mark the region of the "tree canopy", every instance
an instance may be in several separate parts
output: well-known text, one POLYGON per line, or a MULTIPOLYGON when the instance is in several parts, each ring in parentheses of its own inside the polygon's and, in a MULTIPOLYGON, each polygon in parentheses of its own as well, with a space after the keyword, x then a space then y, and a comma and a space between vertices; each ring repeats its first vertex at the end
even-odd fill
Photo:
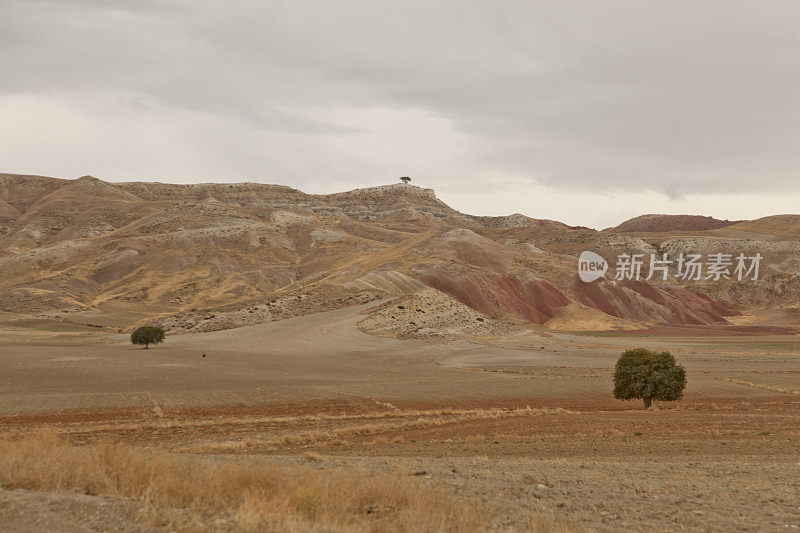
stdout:
POLYGON ((668 352, 655 352, 642 348, 638 348, 623 352, 616 364, 614 376, 614 397, 620 399, 642 399, 645 407, 649 408, 653 400, 664 401, 673 401, 681 399, 686 385, 686 375, 685 370, 681 365, 677 364, 674 357, 668 352))
POLYGON ((149 344, 157 344, 163 341, 165 337, 165 333, 162 328, 155 326, 143 326, 136 329, 131 335, 131 343, 137 345, 144 345, 146 350, 149 348, 149 344))

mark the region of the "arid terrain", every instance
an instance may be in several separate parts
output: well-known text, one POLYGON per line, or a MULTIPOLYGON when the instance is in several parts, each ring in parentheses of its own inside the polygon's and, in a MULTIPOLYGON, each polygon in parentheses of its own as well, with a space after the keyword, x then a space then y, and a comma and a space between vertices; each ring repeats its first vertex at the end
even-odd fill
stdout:
POLYGON ((108 183, 89 177, 73 180, 0 174, 0 531, 280 530, 285 531, 528 531, 785 531, 800 527, 800 216, 784 215, 751 221, 723 221, 697 216, 646 215, 601 232, 523 216, 479 217, 459 213, 436 199, 433 191, 402 184, 321 196, 279 186, 253 184, 180 186, 154 183, 108 183), (766 257, 758 281, 578 281, 576 256, 586 248, 610 255, 630 251, 760 252, 766 257), (618 401, 611 396, 613 366, 622 351, 638 346, 671 352, 688 373, 684 399, 643 409, 641 401, 618 401), (129 342, 133 327, 155 323, 167 329, 167 341, 145 350, 129 342))

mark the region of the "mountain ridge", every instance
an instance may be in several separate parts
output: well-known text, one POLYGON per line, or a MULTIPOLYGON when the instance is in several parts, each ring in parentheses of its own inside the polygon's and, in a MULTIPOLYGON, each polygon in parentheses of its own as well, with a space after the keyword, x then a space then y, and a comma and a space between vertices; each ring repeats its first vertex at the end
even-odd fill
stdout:
MULTIPOLYGON (((102 309, 129 309, 143 320, 158 320, 178 332, 218 329, 392 297, 429 287, 491 319, 517 324, 544 325, 557 317, 559 330, 588 323, 623 329, 651 323, 725 325, 765 303, 795 308, 800 294, 800 261, 794 241, 782 243, 778 230, 792 232, 785 219, 736 222, 711 229, 653 231, 644 239, 628 232, 598 231, 518 214, 489 218, 461 213, 438 199, 433 190, 399 183, 324 195, 308 194, 288 186, 253 183, 168 184, 155 182, 110 183, 88 176, 73 180, 0 173, 0 311, 58 317, 96 313, 102 309), (714 251, 721 245, 751 250, 762 246, 769 262, 764 279, 745 287, 731 282, 695 283, 602 280, 588 287, 576 277, 577 254, 589 248, 611 257, 625 252, 648 253, 661 249, 714 251), (564 312, 568 309, 594 309, 591 321, 587 312, 564 312)), ((413 336, 413 326, 383 328, 413 336)), ((452 312, 462 320, 470 313, 452 312)))

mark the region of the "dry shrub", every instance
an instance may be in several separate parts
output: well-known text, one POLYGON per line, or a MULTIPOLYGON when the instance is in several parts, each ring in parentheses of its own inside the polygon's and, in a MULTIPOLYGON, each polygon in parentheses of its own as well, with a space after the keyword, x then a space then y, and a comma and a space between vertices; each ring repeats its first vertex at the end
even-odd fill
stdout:
POLYGON ((303 454, 303 457, 307 460, 305 461, 314 462, 321 461, 323 460, 323 456, 316 452, 310 451, 308 451, 303 454))
POLYGON ((213 462, 110 442, 79 448, 70 446, 52 431, 30 435, 15 441, 0 441, 0 486, 7 489, 22 488, 30 490, 78 492, 128 498, 140 504, 143 516, 156 525, 182 530, 219 530, 338 531, 459 531, 479 529, 483 517, 475 507, 456 502, 400 473, 380 475, 357 471, 328 471, 324 473, 305 467, 257 466, 248 461, 213 462))
POLYGON ((525 483, 533 485, 537 485, 541 484, 547 487, 551 487, 551 483, 548 476, 544 475, 538 476, 534 476, 529 473, 525 473, 522 475, 522 479, 525 483))

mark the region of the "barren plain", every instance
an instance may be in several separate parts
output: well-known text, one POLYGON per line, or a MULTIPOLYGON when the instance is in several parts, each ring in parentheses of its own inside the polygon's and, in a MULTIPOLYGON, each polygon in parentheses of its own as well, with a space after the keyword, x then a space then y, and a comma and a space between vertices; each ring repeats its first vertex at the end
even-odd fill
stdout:
MULTIPOLYGON (((476 342, 443 342, 389 339, 366 334, 355 327, 374 303, 361 306, 230 330, 176 336, 148 350, 130 345, 125 335, 78 331, 42 331, 4 324, 0 353, 0 430, 13 441, 46 429, 56 431, 67 444, 86 448, 110 441, 214 463, 245 460, 254 469, 270 466, 398 477, 402 483, 419 484, 480 509, 480 527, 492 530, 776 530, 800 524, 800 361, 797 336, 742 336, 640 337, 576 334, 534 329, 476 342), (689 384, 684 400, 645 411, 639 403, 614 400, 610 394, 612 367, 620 350, 638 345, 669 348, 687 368, 689 384)), ((107 529, 111 519, 96 519, 98 509, 117 505, 111 515, 132 531, 139 527, 175 527, 176 522, 142 519, 140 503, 84 497, 78 504, 57 491, 45 501, 52 523, 74 524, 75 530, 107 529)), ((3 490, 2 510, 7 530, 19 530, 43 506, 40 495, 19 490, 3 490)), ((380 515, 351 510, 360 520, 340 526, 345 529, 383 529, 380 515)), ((218 515, 200 521, 201 527, 218 528, 218 515)))
POLYGON ((782 531, 800 528, 800 245, 796 214, 735 223, 697 216, 646 215, 601 232, 523 216, 475 217, 452 210, 429 190, 400 184, 319 197, 284 187, 253 184, 179 186, 154 183, 111 184, 89 177, 72 180, 0 174, 0 531, 655 531, 782 531), (600 280, 591 286, 576 279, 577 254, 585 248, 603 252, 760 251, 766 255, 761 279, 748 284, 600 280), (670 351, 688 372, 684 399, 643 409, 640 402, 613 399, 612 372, 620 352, 636 347, 670 351), (141 324, 160 324, 167 332, 166 342, 145 349, 130 344, 130 331, 141 324))

